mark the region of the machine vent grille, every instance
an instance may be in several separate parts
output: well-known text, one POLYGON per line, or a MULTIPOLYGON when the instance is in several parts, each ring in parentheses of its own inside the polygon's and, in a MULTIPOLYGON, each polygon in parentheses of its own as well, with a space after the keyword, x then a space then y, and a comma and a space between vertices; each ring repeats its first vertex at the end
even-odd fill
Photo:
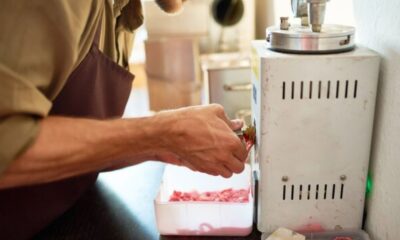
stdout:
POLYGON ((290 100, 301 99, 346 99, 357 98, 358 86, 358 80, 341 80, 333 81, 327 80, 329 81, 307 81, 293 82, 295 81, 287 82, 282 82, 282 99, 285 100, 292 99, 290 100))
POLYGON ((283 185, 282 190, 282 200, 316 200, 343 199, 344 195, 344 189, 345 185, 343 184, 309 184, 301 185, 303 184, 297 185, 283 185))

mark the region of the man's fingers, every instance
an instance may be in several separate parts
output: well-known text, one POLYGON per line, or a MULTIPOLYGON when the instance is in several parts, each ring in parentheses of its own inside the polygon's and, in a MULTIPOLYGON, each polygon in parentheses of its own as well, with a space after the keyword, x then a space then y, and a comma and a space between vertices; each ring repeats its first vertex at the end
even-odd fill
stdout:
POLYGON ((234 125, 229 119, 226 114, 224 109, 223 106, 222 106, 218 104, 212 104, 210 105, 214 112, 216 116, 226 123, 229 127, 230 128, 233 130, 234 125))
POLYGON ((244 169, 245 167, 244 162, 243 162, 232 155, 224 164, 224 166, 230 170, 231 172, 236 173, 241 173, 244 169))
POLYGON ((243 121, 239 119, 230 120, 226 114, 225 110, 224 109, 221 105, 217 104, 212 104, 211 107, 212 107, 215 114, 229 126, 229 128, 233 130, 234 131, 241 129, 243 126, 243 121))
POLYGON ((195 171, 193 172, 199 171, 194 165, 187 161, 184 161, 183 165, 190 169, 190 170, 195 171))
POLYGON ((219 163, 214 163, 210 164, 202 165, 197 164, 200 162, 195 162, 197 163, 193 163, 193 165, 198 171, 215 176, 217 176, 219 175, 225 178, 228 178, 232 176, 232 171, 221 162, 219 163))
POLYGON ((245 162, 248 154, 246 147, 240 139, 241 138, 237 137, 233 132, 232 134, 232 138, 230 144, 230 150, 234 156, 242 162, 245 162))
POLYGON ((233 119, 235 120, 230 120, 231 124, 231 126, 230 124, 232 130, 234 131, 238 130, 242 128, 244 124, 242 120, 238 119, 233 119))
POLYGON ((224 165, 220 165, 219 170, 219 175, 220 175, 225 178, 230 178, 233 174, 233 173, 229 168, 224 165))

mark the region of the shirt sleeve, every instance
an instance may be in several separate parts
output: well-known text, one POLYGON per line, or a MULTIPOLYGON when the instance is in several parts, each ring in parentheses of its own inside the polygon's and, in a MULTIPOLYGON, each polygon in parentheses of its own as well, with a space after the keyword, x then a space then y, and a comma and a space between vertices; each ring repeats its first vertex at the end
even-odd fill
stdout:
POLYGON ((28 148, 34 141, 39 131, 40 120, 48 115, 53 101, 61 90, 73 70, 88 52, 95 33, 97 24, 100 19, 102 8, 101 1, 45 1, 37 0, 25 1, 3 0, 0 9, 0 176, 8 165, 28 148))

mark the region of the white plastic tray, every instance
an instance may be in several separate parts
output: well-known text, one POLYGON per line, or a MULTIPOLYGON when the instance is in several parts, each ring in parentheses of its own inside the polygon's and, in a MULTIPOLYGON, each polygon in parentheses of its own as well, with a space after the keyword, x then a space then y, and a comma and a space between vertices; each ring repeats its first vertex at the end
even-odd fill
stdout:
POLYGON ((194 190, 199 192, 214 191, 220 191, 228 188, 239 189, 248 189, 251 185, 251 171, 250 166, 246 166, 245 170, 240 174, 235 175, 228 179, 220 177, 216 177, 192 171, 186 168, 168 165, 165 170, 162 185, 155 201, 155 211, 158 229, 161 235, 196 235, 219 236, 245 236, 251 233, 253 222, 253 197, 250 190, 249 202, 243 203, 209 202, 170 202, 169 199, 174 190, 185 192, 190 192, 194 190))
MULTIPOLYGON (((341 239, 338 237, 342 237, 342 239, 348 238, 352 240, 370 240, 369 235, 365 232, 361 230, 340 230, 336 231, 317 232, 313 233, 301 233, 306 236, 306 240, 336 240, 341 239)), ((261 238, 263 240, 267 239, 269 235, 270 234, 263 234, 261 238)))

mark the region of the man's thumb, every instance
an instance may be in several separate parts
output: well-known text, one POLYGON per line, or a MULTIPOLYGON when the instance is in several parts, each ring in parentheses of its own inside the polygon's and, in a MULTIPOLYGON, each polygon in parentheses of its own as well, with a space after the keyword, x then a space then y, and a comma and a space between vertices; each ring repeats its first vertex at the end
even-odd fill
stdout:
POLYGON ((241 129, 243 126, 243 121, 239 119, 233 119, 235 120, 230 120, 231 124, 232 131, 233 129, 234 131, 237 130, 241 129))

